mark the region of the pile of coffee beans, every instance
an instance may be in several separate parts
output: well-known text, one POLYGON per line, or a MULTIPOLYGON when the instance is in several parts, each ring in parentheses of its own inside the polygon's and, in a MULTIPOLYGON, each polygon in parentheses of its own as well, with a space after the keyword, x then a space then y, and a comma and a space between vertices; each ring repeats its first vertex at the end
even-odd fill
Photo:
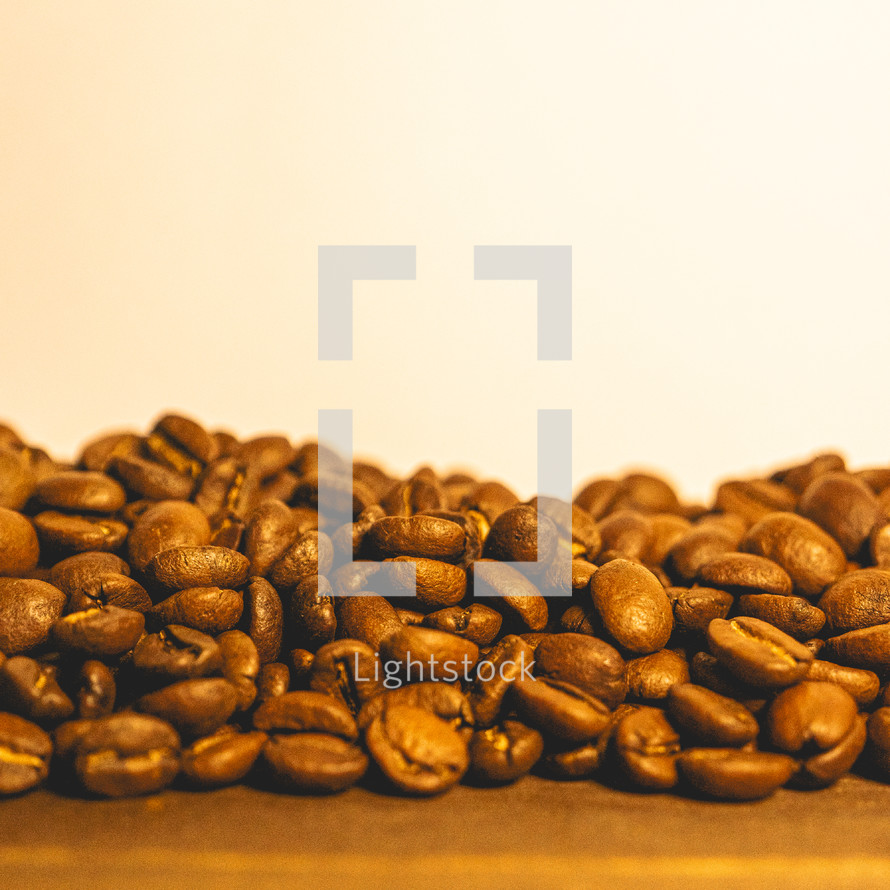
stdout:
POLYGON ((20 794, 44 783, 67 792, 116 797, 156 792, 168 786, 211 788, 242 782, 300 793, 331 793, 361 782, 409 795, 436 795, 460 782, 510 784, 530 771, 560 779, 592 779, 617 787, 734 800, 759 799, 784 786, 824 788, 852 769, 880 780, 890 775, 890 467, 851 471, 837 454, 823 454, 763 478, 725 481, 709 506, 683 503, 665 480, 643 473, 590 481, 557 523, 501 483, 423 468, 401 480, 368 463, 353 464, 351 522, 327 523, 317 508, 332 456, 313 441, 297 446, 281 435, 240 440, 170 414, 147 432, 106 435, 87 443, 74 464, 59 462, 0 424, 0 795, 20 794), (482 574, 494 595, 480 596, 482 574))

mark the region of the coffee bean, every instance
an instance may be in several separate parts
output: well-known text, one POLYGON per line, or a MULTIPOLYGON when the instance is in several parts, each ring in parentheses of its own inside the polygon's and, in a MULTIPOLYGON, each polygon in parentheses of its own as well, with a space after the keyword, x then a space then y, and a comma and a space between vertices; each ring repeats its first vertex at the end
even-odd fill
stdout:
POLYGON ((225 679, 212 677, 180 681, 143 696, 135 703, 139 711, 162 718, 174 726, 181 735, 188 737, 197 737, 211 734, 229 720, 238 705, 238 694, 234 686, 225 679))
POLYGON ((784 485, 766 480, 727 481, 718 487, 715 499, 715 509, 725 512, 739 515, 751 526, 770 514, 781 511, 790 511, 794 509, 796 499, 793 492, 784 485))
POLYGON ((215 733, 198 739, 182 751, 182 772, 192 784, 202 788, 215 788, 237 783, 251 771, 268 737, 264 732, 237 732, 226 726, 215 733))
POLYGON ((486 655, 483 661, 479 663, 469 693, 469 700, 477 725, 487 727, 495 723, 501 710, 504 699, 514 681, 520 677, 527 676, 534 666, 534 650, 518 636, 509 635, 502 638, 486 655))
POLYGON ((867 719, 867 732, 870 764, 884 777, 890 777, 890 707, 881 707, 872 713, 867 719))
POLYGON ((195 486, 194 478, 190 475, 179 474, 160 463, 132 454, 113 457, 108 470, 123 481, 126 488, 140 496, 152 500, 188 500, 191 496, 195 486))
POLYGON ((537 587, 522 573, 508 564, 485 559, 476 561, 472 570, 475 597, 493 596, 493 602, 504 615, 532 631, 540 631, 546 627, 549 613, 546 599, 540 593, 537 587), (484 564, 485 568, 481 573, 478 567, 484 564))
POLYGON ((190 502, 173 500, 159 502, 148 507, 135 522, 128 537, 128 558, 133 567, 142 572, 159 553, 175 547, 197 547, 209 545, 211 536, 210 525, 204 513, 190 502))
POLYGON ((828 658, 843 665, 871 670, 885 676, 890 670, 890 622, 852 631, 828 639, 824 651, 828 658))
POLYGON ((74 705, 57 681, 56 666, 46 665, 26 656, 14 656, 6 660, 0 667, 0 707, 42 724, 58 723, 70 717, 74 711, 74 705))
POLYGON ((626 665, 626 678, 629 698, 645 701, 664 699, 674 685, 689 683, 690 676, 688 662, 683 655, 666 649, 628 661, 626 665))
POLYGON ((269 580, 278 587, 294 587, 304 578, 315 575, 326 575, 330 572, 333 562, 333 547, 329 537, 322 532, 308 531, 296 539, 272 567, 269 573, 269 580))
POLYGON ((535 649, 534 675, 572 684, 603 702, 608 708, 614 708, 623 701, 626 694, 625 663, 618 652, 604 641, 580 634, 555 634, 544 637, 535 649))
POLYGON ((740 702, 701 686, 689 683, 672 687, 667 696, 666 706, 668 715, 673 724, 696 744, 717 747, 740 747, 755 740, 758 734, 759 726, 753 714, 740 702))
POLYGON ((661 584, 646 568, 621 559, 612 561, 600 567, 591 579, 590 586, 592 601, 608 633, 624 649, 637 654, 647 654, 662 648, 667 643, 673 629, 673 617, 671 605, 661 584))
POLYGON ((91 584, 96 576, 111 574, 130 576, 129 565, 117 555, 105 552, 89 551, 71 556, 55 564, 50 572, 50 582, 70 596, 79 590, 91 584))
POLYGON ((264 745, 262 751, 264 759, 276 780, 293 790, 305 793, 338 793, 358 782, 367 770, 368 758, 360 748, 335 735, 310 732, 287 736, 279 735, 271 737, 264 745))
POLYGON ((197 423, 189 418, 178 415, 166 415, 158 420, 145 442, 146 448, 152 455, 178 472, 196 477, 200 474, 202 467, 216 458, 219 453, 219 445, 213 436, 197 423))
POLYGON ((530 680, 518 680, 512 684, 511 693, 514 706, 525 722, 547 734, 567 742, 576 744, 586 742, 598 736, 608 726, 610 711, 602 702, 568 683, 541 678, 530 680))
POLYGON ((70 515, 55 511, 46 511, 37 515, 33 521, 43 548, 72 552, 99 551, 116 551, 123 545, 129 530, 125 523, 105 517, 94 517, 70 515))
POLYGON ((146 568, 147 574, 164 587, 173 590, 184 590, 196 587, 218 587, 226 589, 238 588, 247 580, 250 562, 241 554, 228 548, 209 546, 187 547, 181 546, 164 550, 152 559, 146 568))
POLYGON ((495 481, 484 481, 476 483, 460 502, 459 509, 468 513, 476 513, 481 514, 489 527, 504 511, 518 504, 519 498, 514 492, 502 483, 495 481))
POLYGON ((733 675, 743 682, 757 687, 778 688, 792 685, 805 676, 813 659, 812 653, 798 641, 763 621, 753 618, 740 617, 731 621, 716 619, 708 626, 707 637, 711 652, 733 675))
POLYGON ((77 692, 77 708, 79 716, 84 719, 93 719, 113 713, 116 696, 116 683, 113 673, 103 662, 91 659, 84 662, 79 673, 79 686, 77 692))
POLYGON ((146 614, 152 607, 152 601, 144 587, 135 580, 126 575, 110 572, 100 572, 72 591, 65 612, 70 613, 105 607, 115 607, 146 614))
POLYGON ((795 761, 787 755, 754 751, 743 751, 733 748, 707 748, 684 751, 677 760, 677 765, 685 780, 696 790, 706 796, 722 800, 759 800, 772 794, 792 777, 796 768, 795 761))
POLYGON ((13 714, 0 712, 0 796, 8 796, 28 791, 42 783, 47 778, 49 771, 49 763, 53 748, 51 737, 34 723, 13 714))
POLYGON ((36 490, 36 496, 45 507, 75 513, 91 513, 114 514, 126 503, 126 493, 119 483, 103 473, 84 471, 67 471, 54 474, 45 478, 38 483, 36 490))
POLYGON ((683 580, 690 581, 696 577, 701 567, 713 559, 734 550, 739 538, 724 528, 706 525, 694 527, 672 546, 666 557, 666 565, 671 573, 683 580))
POLYGON ((242 615, 242 622, 246 631, 255 643, 262 665, 272 662, 279 657, 282 642, 284 617, 282 604, 279 595, 273 586, 263 578, 253 578, 244 591, 244 609, 242 615))
POLYGON ((499 725, 474 732, 469 744, 470 768, 477 779, 488 784, 502 784, 511 783, 529 772, 542 755, 544 748, 544 740, 540 733, 518 721, 508 719, 499 725))
POLYGON ((386 516, 373 524, 365 536, 365 542, 371 554, 376 558, 383 559, 400 556, 421 557, 452 563, 458 562, 463 555, 466 543, 466 534, 459 524, 431 516, 415 515, 410 517, 398 517, 386 516))
POLYGON ((349 741, 355 741, 358 737, 358 729, 354 718, 347 708, 333 696, 313 691, 293 691, 267 700, 261 703, 253 715, 253 728, 269 732, 321 732, 339 736, 349 741))
POLYGON ((603 518, 598 524, 601 540, 600 554, 598 558, 601 563, 616 559, 641 560, 649 551, 655 540, 655 530, 651 519, 645 514, 632 510, 618 510, 603 518))
POLYGON ((555 524, 547 516, 542 516, 539 524, 537 508, 527 505, 517 505, 502 512, 492 524, 485 542, 483 552, 484 558, 532 564, 537 562, 537 566, 529 565, 527 571, 540 576, 544 566, 552 560, 556 551, 558 533, 555 524))
POLYGON ((766 724, 771 743, 782 751, 794 754, 824 751, 837 745, 850 731, 857 714, 857 705, 851 695, 834 683, 806 680, 778 694, 767 711, 766 724))
POLYGON ((76 748, 75 767, 78 778, 86 790, 98 795, 109 797, 122 797, 153 793, 161 790, 172 782, 179 770, 180 760, 180 740, 173 727, 163 720, 149 715, 125 712, 97 719, 81 738, 76 748))
POLYGON ((425 627, 404 627, 384 639, 380 645, 380 656, 385 661, 400 663, 403 674, 410 683, 426 679, 452 681, 460 677, 466 677, 479 659, 479 649, 476 644, 453 634, 425 627))
POLYGON ((734 603, 734 597, 726 591, 703 587, 695 587, 690 589, 675 588, 678 593, 673 602, 673 612, 676 630, 697 634, 706 632, 710 622, 716 618, 726 619, 734 603))
POLYGON ((223 662, 222 667, 223 676, 235 687, 237 695, 237 710, 242 711, 249 709, 257 696, 257 679, 261 666, 259 654, 255 645, 249 635, 237 630, 230 630, 219 635, 215 640, 220 648, 223 662))
POLYGON ((880 687, 880 679, 874 672, 835 664, 826 661, 814 660, 807 674, 807 679, 830 682, 842 687, 854 698, 860 707, 866 707, 873 703, 878 695, 880 687))
POLYGON ((872 568, 849 572, 844 575, 828 588, 819 600, 819 607, 825 614, 829 630, 837 633, 869 627, 890 622, 890 571, 872 568))
POLYGON ((358 714, 363 704, 373 698, 382 691, 382 674, 376 652, 369 646, 357 640, 344 639, 335 641, 320 648, 316 653, 309 676, 310 688, 334 697, 345 705, 351 713, 358 714))
POLYGON ((135 646, 133 652, 133 666, 146 676, 170 682, 177 680, 198 678, 220 671, 222 667, 222 656, 220 648, 213 638, 196 630, 180 625, 168 625, 159 632, 145 635, 135 646))
POLYGON ((490 645, 498 635, 502 622, 502 616, 496 610, 478 603, 473 603, 465 608, 456 606, 431 613, 423 619, 423 626, 429 627, 455 634, 471 641, 480 646, 490 645))
POLYGON ((141 439, 137 434, 127 432, 105 435, 91 441, 85 445, 81 451, 77 464, 87 470, 104 473, 108 471, 116 457, 133 456, 138 455, 141 445, 141 439))
POLYGON ((386 562, 398 570, 390 577, 389 584, 391 595, 415 596, 421 607, 435 609, 455 605, 463 599, 466 592, 467 582, 466 572, 459 567, 439 560, 407 557, 398 557, 386 562), (412 573, 410 566, 416 567, 412 573))
POLYGON ((439 682, 419 682, 393 689, 385 690, 365 703, 362 707, 357 719, 359 730, 364 732, 373 721, 388 707, 400 705, 408 705, 426 710, 448 723, 463 736, 470 737, 474 723, 474 717, 467 698, 458 687, 439 682))
POLYGON ((387 779, 403 792, 419 795, 431 795, 443 792, 459 782, 469 767, 469 755, 467 745, 456 731, 444 721, 420 708, 401 705, 385 709, 369 726, 365 736, 365 742, 369 752, 387 779))
POLYGON ((4 446, 0 446, 0 507, 18 511, 24 508, 36 488, 37 480, 32 469, 20 453, 4 446))
POLYGON ((240 619, 243 611, 243 595, 238 591, 212 586, 201 586, 182 590, 155 604, 149 614, 156 624, 174 624, 186 626, 210 635, 215 635, 235 627, 240 619))
POLYGON ((680 750, 680 738, 661 710, 649 707, 642 707, 627 714, 617 723, 612 740, 617 760, 624 773, 634 786, 649 790, 667 790, 674 787, 678 781, 676 761, 680 750))
POLYGON ((252 576, 265 576, 300 535, 296 516, 288 506, 281 501, 272 499, 264 502, 256 507, 250 514, 245 532, 244 552, 250 562, 252 576))
POLYGON ((344 597, 337 604, 335 626, 343 637, 360 640, 377 651, 385 639, 403 627, 392 604, 385 598, 371 594, 344 597))
POLYGON ((769 593, 786 596, 792 593, 792 582, 786 571, 774 562, 766 558, 746 553, 725 553, 703 564, 698 570, 697 579, 701 584, 726 590, 736 595, 746 594, 769 593))
POLYGON ((43 581, 7 578, 0 578, 0 651, 9 656, 27 652, 47 642, 53 625, 63 612, 67 597, 61 590, 43 581))
POLYGON ((290 671, 287 665, 280 662, 273 662, 262 665, 258 677, 257 688, 258 692, 257 697, 258 702, 265 702, 283 695, 289 691, 291 684, 291 678, 290 671))
POLYGON ((120 655, 132 649, 142 637, 145 627, 145 617, 139 612, 114 606, 104 606, 70 613, 56 621, 52 628, 52 639, 61 650, 92 658, 108 658, 120 655))
POLYGON ((797 772, 792 781, 794 786, 806 789, 825 788, 850 771, 864 749, 867 740, 866 721, 865 715, 859 714, 856 718, 848 734, 833 747, 810 757, 800 763, 797 772))
POLYGON ((756 618, 766 622, 799 641, 811 638, 820 632, 826 621, 824 612, 801 597, 770 594, 741 595, 737 604, 737 615, 756 618))
POLYGON ((774 473, 771 477, 772 481, 779 482, 792 489, 797 495, 801 495, 804 491, 814 480, 827 473, 843 472, 846 468, 844 460, 840 455, 833 453, 823 453, 816 456, 804 463, 785 468, 774 473))
POLYGON ((39 555, 39 542, 33 526, 26 517, 15 511, 0 507, 0 576, 20 576, 28 574, 37 566, 39 555))

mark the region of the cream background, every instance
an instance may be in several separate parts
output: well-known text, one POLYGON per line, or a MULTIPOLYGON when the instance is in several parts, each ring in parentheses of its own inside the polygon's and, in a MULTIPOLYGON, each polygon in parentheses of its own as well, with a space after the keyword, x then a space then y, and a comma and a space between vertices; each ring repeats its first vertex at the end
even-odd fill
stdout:
POLYGON ((532 493, 536 407, 573 408, 575 479, 641 464, 664 468, 688 494, 704 496, 719 476, 770 467, 824 447, 839 447, 858 465, 890 459, 886 401, 890 212, 890 6, 882 2, 469 2, 226 2, 219 0, 0 0, 0 413, 32 440, 67 455, 102 427, 145 426, 162 408, 177 408, 243 433, 282 428, 299 440, 312 432, 318 407, 355 407, 356 448, 403 472, 424 460, 448 467, 459 459, 532 493), (316 249, 319 244, 417 244, 417 282, 356 284, 355 361, 337 366, 316 361, 316 249), (474 244, 572 244, 574 261, 574 360, 568 365, 535 362, 534 284, 473 282, 474 244))

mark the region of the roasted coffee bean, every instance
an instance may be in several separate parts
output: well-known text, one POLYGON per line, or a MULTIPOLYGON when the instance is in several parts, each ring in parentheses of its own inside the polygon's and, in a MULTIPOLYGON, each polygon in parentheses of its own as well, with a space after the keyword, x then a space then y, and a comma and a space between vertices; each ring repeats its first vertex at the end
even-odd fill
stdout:
POLYGON ((556 552, 558 533, 556 526, 547 516, 541 516, 540 524, 537 508, 527 505, 517 505, 506 510, 492 523, 484 545, 483 554, 485 558, 503 561, 527 563, 525 570, 537 576, 542 574, 545 566, 550 563, 556 552))
POLYGON ((148 612, 152 607, 152 601, 144 587, 135 580, 126 575, 110 572, 103 572, 93 576, 71 592, 66 609, 68 613, 112 606, 142 613, 148 612))
POLYGON ((246 586, 244 593, 244 607, 242 618, 244 628, 256 645, 261 663, 265 664, 275 661, 279 656, 282 642, 284 617, 282 604, 278 593, 270 583, 262 578, 255 578, 246 586))
POLYGON ((843 472, 845 468, 845 461, 840 455, 833 453, 823 453, 816 456, 804 463, 795 465, 775 472, 771 477, 772 481, 779 482, 790 488, 799 496, 817 478, 827 473, 843 472))
POLYGON ((51 737, 34 723, 13 714, 0 712, 0 796, 9 796, 27 791, 41 784, 49 775, 49 764, 53 749, 51 737))
POLYGON ((39 557, 39 542, 33 526, 24 515, 0 506, 0 576, 21 576, 30 573, 37 565, 39 557))
POLYGON ((794 754, 824 751, 835 746, 850 732, 857 714, 857 705, 852 696, 839 686, 832 683, 806 680, 780 693, 769 707, 766 717, 766 724, 771 743, 782 751, 794 754))
POLYGON ((484 481, 476 483, 464 497, 459 505, 459 509, 468 513, 478 513, 484 518, 487 526, 491 525, 502 513, 519 503, 519 498, 514 492, 502 483, 495 481, 484 481))
POLYGON ((733 748, 707 748, 684 751, 677 760, 679 769, 686 781, 697 791, 709 797, 724 800, 757 800, 767 797, 790 780, 795 771, 795 761, 787 755, 754 751, 744 751, 733 748))
POLYGON ((257 700, 263 702, 276 698, 288 692, 291 684, 290 670, 287 665, 280 662, 273 662, 262 665, 258 676, 257 689, 258 689, 257 700))
POLYGON ((210 546, 190 547, 179 546, 164 550, 152 559, 146 568, 147 574, 164 587, 173 590, 184 590, 196 587, 218 587, 226 589, 238 588, 247 580, 250 562, 242 554, 227 548, 210 546))
POLYGON ((341 792, 359 781, 367 770, 368 758, 360 748, 335 735, 313 732, 287 736, 281 735, 274 736, 265 743, 262 750, 264 760, 276 780, 291 789, 299 792, 316 794, 341 792))
POLYGON ((91 441, 84 446, 77 461, 78 465, 89 471, 106 473, 116 457, 133 456, 138 454, 141 447, 141 438, 133 432, 122 432, 105 435, 91 441))
POLYGON ((89 551, 76 554, 60 561, 50 571, 50 582, 70 596, 79 590, 91 584, 96 577, 110 574, 130 576, 129 565, 117 555, 105 552, 89 551))
MULTIPOLYGON (((409 516, 428 511, 445 509, 447 505, 446 495, 438 480, 422 474, 394 484, 381 500, 381 505, 389 516, 409 516)), ((353 480, 353 492, 359 485, 353 480)), ((373 492, 370 493, 373 500, 373 492)))
POLYGON ((336 626, 341 637, 359 640, 378 650, 386 638, 400 630, 403 626, 392 604, 383 597, 371 594, 344 597, 338 602, 336 612, 336 626))
POLYGON ((883 512, 880 502, 866 483, 852 475, 842 472, 822 474, 812 481, 802 493, 797 505, 797 512, 816 523, 839 543, 848 557, 853 558, 860 550, 883 512))
POLYGON ((430 516, 415 515, 410 517, 397 517, 387 516, 374 523, 365 535, 365 543, 373 558, 383 559, 401 556, 422 557, 456 564, 463 556, 466 544, 466 534, 463 528, 455 522, 430 516))
POLYGON ((583 559, 573 559, 571 564, 572 580, 572 589, 577 592, 584 591, 588 586, 591 578, 598 567, 594 564, 583 559))
POLYGON ((386 562, 396 570, 387 577, 388 587, 387 594, 394 596, 414 596, 422 607, 432 609, 448 607, 458 603, 465 597, 467 582, 466 572, 460 567, 438 560, 407 557, 398 557, 386 562))
POLYGON ((104 606, 70 613, 56 621, 52 628, 52 638, 60 650, 92 658, 109 658, 120 655, 132 649, 142 637, 145 627, 145 616, 139 612, 114 606, 104 606))
POLYGON ((508 564, 485 559, 477 561, 473 566, 472 573, 475 597, 493 596, 492 604, 508 618, 518 622, 530 631, 541 631, 546 627, 549 616, 547 602, 538 589, 524 574, 508 564))
POLYGON ((214 460, 219 455, 219 446, 215 438, 197 423, 189 418, 178 415, 166 415, 158 420, 145 442, 146 449, 157 459, 178 472, 195 477, 199 475, 204 465, 214 460))
POLYGON ((479 649, 476 644, 453 634, 425 627, 404 627, 384 639, 380 645, 380 653, 382 661, 401 664, 401 673, 410 683, 422 680, 444 680, 448 682, 467 677, 479 658, 479 649))
POLYGON ((9 656, 27 652, 47 642, 53 625, 62 614, 67 598, 64 592, 43 581, 12 578, 0 578, 0 651, 9 656))
POLYGON ((345 705, 330 695, 314 691, 293 691, 263 701, 255 711, 253 717, 253 728, 269 732, 321 732, 336 735, 353 742, 359 737, 356 721, 345 705))
POLYGON ((160 463, 131 454, 113 457, 108 470, 121 479, 128 489, 141 497, 159 501, 166 500, 189 500, 195 487, 194 478, 190 475, 183 475, 168 468, 160 463))
POLYGON ((257 501, 260 481, 247 464, 233 456, 216 460, 206 470, 202 476, 197 490, 194 494, 194 504, 210 518, 211 527, 218 525, 223 518, 230 517, 241 519, 247 517, 257 501))
POLYGON ((670 548, 665 561, 667 567, 672 574, 686 581, 694 579, 703 565, 724 554, 733 551, 739 540, 733 533, 724 528, 711 525, 700 525, 691 529, 670 548))
POLYGON ((727 617, 734 603, 734 597, 729 592, 706 587, 694 587, 690 589, 674 588, 678 592, 672 604, 675 626, 677 630, 698 634, 706 632, 708 626, 713 619, 727 617))
POLYGON ((664 480, 655 475, 637 472, 628 474, 620 480, 610 507, 612 511, 631 509, 651 514, 679 512, 680 506, 677 496, 672 487, 664 480))
POLYGON ((828 588, 819 600, 818 606, 825 614, 829 630, 838 633, 869 627, 890 622, 890 571, 872 568, 849 572, 844 575, 828 588))
POLYGON ((469 756, 467 744, 451 726, 428 711, 414 707, 401 705, 385 709, 369 726, 365 736, 366 747, 381 771, 398 789, 409 794, 430 795, 443 792, 459 782, 469 767, 469 756))
POLYGON ((758 734, 759 726, 753 714, 741 703, 705 687, 689 683, 674 686, 668 693, 666 703, 667 713, 673 725, 696 744, 717 747, 741 747, 755 740, 758 734))
POLYGON ((826 621, 824 612, 801 597, 770 594, 742 595, 737 602, 737 615, 756 618, 766 622, 798 640, 810 639, 820 632, 826 621))
POLYGON ((524 721, 545 733, 566 742, 580 744, 596 737, 608 726, 610 711, 604 704, 571 684, 541 678, 530 680, 518 680, 511 686, 511 697, 517 712, 524 721))
POLYGON ((702 585, 726 590, 736 595, 756 593, 769 593, 786 596, 792 594, 793 584, 787 572, 774 562, 766 558, 746 553, 725 553, 703 564, 698 570, 697 579, 702 585))
POLYGON ((67 719, 74 713, 74 704, 57 683, 55 666, 43 664, 27 656, 15 656, 6 660, 0 667, 0 707, 42 724, 53 724, 67 719))
POLYGON ((344 639, 335 641, 320 648, 316 654, 309 676, 310 689, 328 694, 340 701, 354 714, 358 714, 363 704, 373 698, 383 690, 381 670, 377 655, 371 647, 357 640, 344 639))
POLYGON ((566 632, 586 634, 595 636, 600 629, 600 622, 598 617, 591 607, 585 608, 577 604, 569 607, 560 618, 560 628, 566 632))
POLYGON ((507 635, 500 640, 486 655, 483 661, 479 662, 469 693, 469 700, 477 725, 484 727, 494 724, 501 710, 504 699, 514 681, 520 678, 530 679, 535 657, 533 648, 516 635, 507 635))
POLYGON ((740 701, 755 714, 760 712, 766 704, 767 690, 746 684, 736 677, 714 657, 707 652, 696 652, 690 662, 690 672, 693 682, 723 695, 740 701))
POLYGON ((649 707, 641 707, 625 715, 616 725, 612 739, 617 760, 624 773, 634 786, 650 790, 667 790, 674 787, 678 780, 676 761, 680 750, 680 738, 661 710, 649 707))
POLYGON ((877 566, 884 569, 890 568, 890 522, 880 521, 875 524, 869 538, 868 553, 872 562, 877 566))
POLYGON ((67 471, 54 474, 45 478, 38 483, 35 493, 40 502, 47 508, 76 513, 91 513, 114 514, 126 504, 126 493, 119 483, 103 473, 84 471, 67 471))
POLYGON ((212 637, 193 629, 179 625, 168 625, 159 632, 145 635, 135 646, 133 652, 133 666, 144 675, 169 682, 206 676, 222 669, 222 654, 219 646, 212 637))
POLYGON ((749 525, 755 524, 770 514, 781 511, 790 511, 794 509, 796 499, 793 491, 781 484, 764 480, 727 481, 718 487, 715 499, 715 509, 727 513, 739 514, 749 525))
POLYGON ((509 719, 496 726, 474 732, 469 744, 470 768, 477 779, 488 784, 504 784, 512 782, 529 772, 542 755, 544 748, 543 738, 539 732, 518 721, 509 719))
POLYGON ((856 701, 860 707, 866 707, 873 703, 877 697, 880 689, 880 679, 874 672, 835 664, 825 661, 815 660, 811 665, 807 675, 807 679, 833 683, 845 689, 856 701))
POLYGON ((689 520, 677 515, 669 513, 651 515, 650 520, 653 531, 653 536, 648 549, 644 552, 643 557, 644 562, 654 565, 661 565, 665 560, 673 547, 691 531, 692 525, 689 520))
POLYGON ((251 638, 241 631, 231 630, 221 634, 215 639, 221 651, 223 661, 222 668, 223 676, 235 687, 237 694, 237 709, 242 711, 250 708, 257 696, 257 680, 261 665, 258 651, 251 638))
POLYGON ((382 507, 377 504, 373 504, 362 511, 354 522, 343 524, 331 534, 331 538, 334 551, 334 566, 338 567, 358 557, 362 550, 365 536, 372 525, 386 514, 382 507))
POLYGON ((655 531, 651 519, 644 514, 633 510, 619 510, 609 514, 598 523, 601 540, 600 554, 598 558, 601 563, 618 558, 633 560, 641 560, 649 551, 655 540, 655 531))
POLYGON ((839 544, 816 524, 805 518, 788 512, 782 512, 767 516, 751 528, 740 543, 740 550, 768 558, 777 563, 787 572, 800 595, 809 598, 814 598, 837 579, 846 569, 846 558, 839 544))
POLYGON ((174 728, 163 720, 149 715, 125 712, 96 719, 77 744, 75 759, 76 773, 84 788, 95 794, 110 797, 122 797, 153 793, 161 790, 172 782, 179 770, 180 760, 180 740, 174 728))
POLYGON ((423 612, 418 611, 411 609, 402 608, 397 606, 395 610, 400 621, 405 625, 418 626, 422 624, 426 616, 423 612))
POLYGON ((190 502, 170 500, 153 504, 144 511, 135 522, 128 537, 128 558, 133 567, 142 572, 159 553, 175 547, 198 547, 210 544, 211 530, 206 515, 190 502))
POLYGON ((890 778, 890 707, 881 707, 872 713, 867 719, 868 750, 870 763, 882 777, 890 778))
POLYGON ((423 619, 423 626, 429 627, 455 634, 471 641, 480 646, 488 646, 496 639, 502 623, 502 617, 499 612, 487 606, 478 603, 474 603, 465 608, 456 606, 431 613, 423 619))
POLYGON ((290 651, 289 659, 291 666, 292 677, 295 688, 305 688, 308 686, 310 674, 315 660, 315 654, 308 650, 300 648, 296 648, 290 651))
POLYGON ((879 674, 886 675, 890 670, 890 622, 853 631, 828 639, 823 651, 828 658, 841 664, 875 671, 879 674))
POLYGON ((629 698, 645 701, 664 699, 673 686, 688 683, 690 678, 688 662, 683 655, 668 649, 664 649, 657 652, 628 661, 626 665, 626 678, 629 698))
POLYGON ((243 594, 237 591, 210 586, 182 590, 155 604, 149 614, 156 624, 175 624, 190 627, 210 635, 215 635, 235 627, 240 619, 243 611, 243 594))
POLYGON ((333 562, 333 547, 329 537, 322 532, 308 531, 296 539, 272 567, 269 573, 269 580, 279 588, 294 587, 304 578, 314 575, 326 575, 330 572, 333 562))
POLYGON ((235 711, 238 703, 237 689, 225 679, 212 677, 180 681, 143 696, 135 703, 139 711, 162 718, 175 727, 181 735, 188 737, 209 735, 225 724, 235 711))
POLYGON ((34 524, 43 548, 77 552, 94 551, 114 551, 119 549, 125 541, 129 529, 123 522, 104 517, 91 517, 70 515, 54 511, 45 511, 34 517, 34 524))
POLYGON ((363 732, 387 707, 399 705, 408 705, 426 710, 448 723, 462 734, 467 731, 471 734, 474 723, 473 714, 467 698, 458 687, 443 682, 419 682, 384 691, 368 701, 363 705, 357 719, 359 730, 363 732))
POLYGON ((250 772, 268 738, 267 734, 260 732, 238 732, 224 726, 219 732, 198 739, 182 751, 182 772, 192 784, 202 788, 215 788, 237 783, 250 772))
POLYGON ((253 510, 248 519, 244 541, 244 552, 250 562, 252 576, 265 576, 300 535, 297 518, 289 507, 281 501, 273 499, 265 501, 253 510))
POLYGON ((24 508, 33 493, 37 483, 36 477, 28 462, 18 451, 14 451, 7 447, 0 445, 0 507, 18 511, 24 508))
POLYGON ((434 510, 424 514, 432 517, 453 522, 461 527, 465 534, 465 542, 463 554, 455 563, 464 569, 481 557, 485 537, 489 526, 487 521, 482 514, 471 510, 466 513, 456 512, 452 510, 434 510))
POLYGON ((792 780, 794 786, 806 789, 823 788, 829 786, 851 770, 865 747, 867 739, 866 720, 865 715, 857 715, 849 732, 834 747, 811 756, 800 763, 797 772, 792 780))
POLYGON ((113 713, 116 697, 116 684, 114 676, 110 669, 102 662, 97 660, 87 660, 82 665, 79 674, 79 684, 76 697, 78 715, 83 719, 93 719, 113 713))
POLYGON ((624 700, 626 693, 625 663, 619 652, 603 641, 582 634, 565 634, 546 635, 534 649, 534 675, 572 684, 603 702, 608 708, 614 708, 624 700))
POLYGON ((805 676, 813 659, 812 653, 799 642, 766 622, 753 618, 740 617, 729 621, 716 618, 708 627, 707 636, 711 652, 733 675, 743 682, 757 687, 778 688, 792 685, 805 676))
POLYGON ((610 636, 624 649, 637 654, 648 654, 664 647, 673 631, 673 616, 670 602, 662 586, 652 573, 643 567, 619 558, 601 566, 591 579, 590 587, 593 604, 610 636))

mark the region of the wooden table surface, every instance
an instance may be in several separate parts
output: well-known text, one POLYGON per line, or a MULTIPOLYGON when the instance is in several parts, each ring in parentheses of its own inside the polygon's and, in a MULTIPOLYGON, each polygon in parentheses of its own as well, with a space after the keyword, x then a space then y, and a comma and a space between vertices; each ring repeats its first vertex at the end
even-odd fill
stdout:
POLYGON ((509 789, 460 787, 440 798, 421 800, 388 797, 360 787, 333 798, 307 798, 237 787, 208 793, 169 791, 148 798, 113 801, 71 799, 44 790, 0 803, 0 888, 157 888, 378 887, 468 887, 689 888, 863 888, 890 888, 890 788, 851 776, 818 794, 783 790, 766 802, 736 805, 616 791, 590 782, 561 783, 529 776, 509 789))

